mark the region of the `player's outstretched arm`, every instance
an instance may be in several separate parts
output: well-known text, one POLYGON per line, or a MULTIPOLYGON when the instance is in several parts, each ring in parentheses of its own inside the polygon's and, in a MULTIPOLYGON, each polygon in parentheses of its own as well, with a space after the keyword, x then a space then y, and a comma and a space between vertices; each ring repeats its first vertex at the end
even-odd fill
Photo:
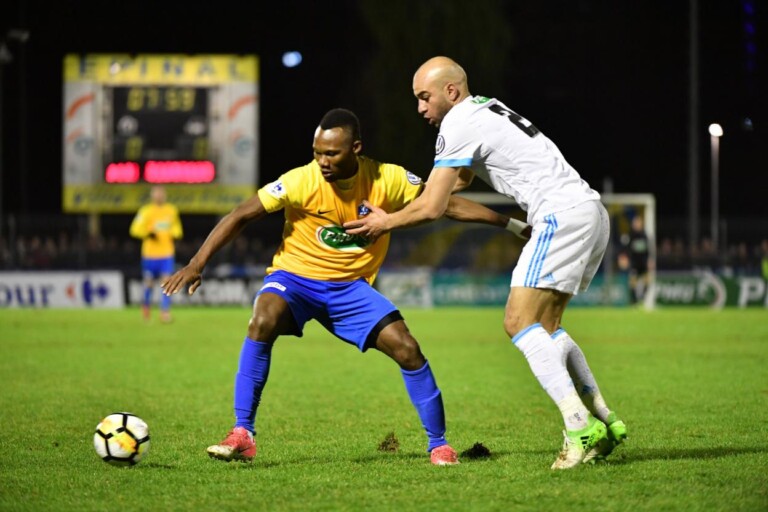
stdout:
POLYGON ((458 173, 456 169, 450 168, 434 168, 431 173, 427 185, 422 193, 412 202, 400 210, 389 214, 378 208, 373 208, 366 202, 371 213, 362 218, 344 223, 344 227, 347 233, 364 236, 371 240, 375 240, 383 234, 393 229, 413 226, 436 220, 444 215, 453 189, 457 181, 458 173))
POLYGON ((193 294, 201 283, 201 275, 204 268, 214 254, 238 235, 246 224, 262 217, 267 213, 257 194, 243 202, 220 220, 210 233, 200 248, 185 267, 175 273, 166 280, 161 285, 164 294, 169 295, 177 293, 186 286, 189 286, 189 294, 193 294))
POLYGON ((531 226, 526 223, 494 211, 478 203, 456 195, 452 195, 449 201, 445 216, 453 220, 464 222, 482 223, 500 227, 512 232, 519 237, 526 240, 530 238, 531 230, 531 226))
POLYGON ((453 220, 464 222, 482 223, 504 228, 506 227, 509 220, 508 216, 499 213, 471 200, 456 195, 452 195, 449 200, 447 208, 444 215, 453 220))

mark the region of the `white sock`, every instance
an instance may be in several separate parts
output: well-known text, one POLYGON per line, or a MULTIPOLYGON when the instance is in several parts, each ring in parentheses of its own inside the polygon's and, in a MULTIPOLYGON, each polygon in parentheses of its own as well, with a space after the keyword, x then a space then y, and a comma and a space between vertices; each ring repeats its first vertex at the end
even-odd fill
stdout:
POLYGON ((567 332, 561 328, 552 335, 555 344, 562 353, 561 360, 566 367, 573 381, 580 398, 592 414, 605 423, 611 412, 601 394, 595 378, 586 360, 584 353, 567 332))
POLYGON ((576 391, 574 384, 563 362, 561 351, 553 341, 549 334, 538 322, 528 327, 516 335, 512 340, 515 345, 523 354, 526 358, 532 371, 544 389, 560 410, 568 430, 579 430, 586 427, 589 414, 576 391))

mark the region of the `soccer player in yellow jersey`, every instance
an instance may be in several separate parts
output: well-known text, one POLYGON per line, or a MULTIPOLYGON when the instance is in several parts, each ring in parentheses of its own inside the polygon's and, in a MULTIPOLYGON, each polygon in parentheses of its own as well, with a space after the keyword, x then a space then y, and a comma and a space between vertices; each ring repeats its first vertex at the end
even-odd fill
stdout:
MULTIPOLYGON (((268 375, 273 344, 280 335, 301 335, 306 322, 314 318, 338 338, 356 346, 362 353, 372 347, 391 357, 400 367, 407 391, 427 433, 431 462, 437 465, 458 464, 457 453, 447 443, 442 397, 430 367, 396 307, 371 286, 386 254, 390 236, 385 235, 372 242, 363 237, 346 234, 341 226, 345 221, 367 215, 364 199, 387 211, 397 211, 415 199, 424 187, 420 178, 395 165, 376 162, 361 155, 362 145, 358 118, 349 110, 333 109, 325 115, 315 133, 313 144, 314 161, 284 174, 277 180, 261 188, 255 196, 238 206, 218 223, 189 264, 163 283, 164 294, 175 294, 188 285, 190 295, 200 286, 202 270, 214 253, 235 237, 247 223, 283 208, 285 215, 283 239, 256 299, 241 353, 234 396, 235 426, 221 443, 208 448, 209 456, 225 460, 252 460, 256 453, 254 438, 256 412, 268 375)), ((506 227, 510 219, 480 205, 457 197, 450 204, 446 215, 459 220, 481 222, 506 227)))
MULTIPOLYGON (((183 234, 182 227, 177 207, 166 202, 166 194, 164 188, 160 186, 153 186, 150 193, 151 202, 141 207, 134 218, 130 227, 131 236, 142 239, 142 271, 144 283, 144 295, 142 305, 142 313, 145 320, 149 320, 152 291, 157 279, 166 280, 174 271, 175 240, 181 239, 183 234)), ((162 322, 167 323, 171 321, 170 310, 170 297, 162 294, 160 309, 160 318, 162 322)))

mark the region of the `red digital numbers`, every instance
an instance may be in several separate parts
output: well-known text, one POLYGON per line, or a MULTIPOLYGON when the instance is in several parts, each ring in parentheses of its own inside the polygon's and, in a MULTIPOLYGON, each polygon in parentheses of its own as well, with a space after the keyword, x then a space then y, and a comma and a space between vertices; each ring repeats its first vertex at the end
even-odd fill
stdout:
POLYGON ((108 183, 134 183, 138 182, 140 174, 140 167, 138 163, 134 162, 122 162, 118 163, 111 163, 107 166, 105 174, 105 181, 108 183))
MULTIPOLYGON (((150 183, 162 183, 166 184, 181 183, 193 184, 198 183, 210 183, 214 181, 215 175, 215 165, 209 161, 155 161, 151 160, 144 163, 143 176, 143 181, 150 183)), ((110 183, 138 183, 142 177, 140 165, 134 162, 109 163, 105 172, 105 182, 110 183)))

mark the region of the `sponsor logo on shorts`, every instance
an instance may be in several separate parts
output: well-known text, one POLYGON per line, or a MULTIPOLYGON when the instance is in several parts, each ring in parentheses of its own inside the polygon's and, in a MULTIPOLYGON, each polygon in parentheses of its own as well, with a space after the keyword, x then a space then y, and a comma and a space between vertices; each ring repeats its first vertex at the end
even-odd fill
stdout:
POLYGON ((267 283, 266 283, 262 286, 261 291, 262 291, 268 288, 274 288, 284 292, 286 291, 286 287, 283 285, 279 283, 275 282, 269 282, 267 283))
POLYGON ((332 225, 320 227, 316 230, 316 239, 323 245, 330 248, 342 251, 359 251, 370 245, 370 241, 359 235, 354 235, 346 233, 344 229, 340 226, 332 225))
POLYGON ((408 181, 413 185, 418 185, 422 184, 422 179, 418 176, 408 171, 406 171, 406 176, 408 181))

